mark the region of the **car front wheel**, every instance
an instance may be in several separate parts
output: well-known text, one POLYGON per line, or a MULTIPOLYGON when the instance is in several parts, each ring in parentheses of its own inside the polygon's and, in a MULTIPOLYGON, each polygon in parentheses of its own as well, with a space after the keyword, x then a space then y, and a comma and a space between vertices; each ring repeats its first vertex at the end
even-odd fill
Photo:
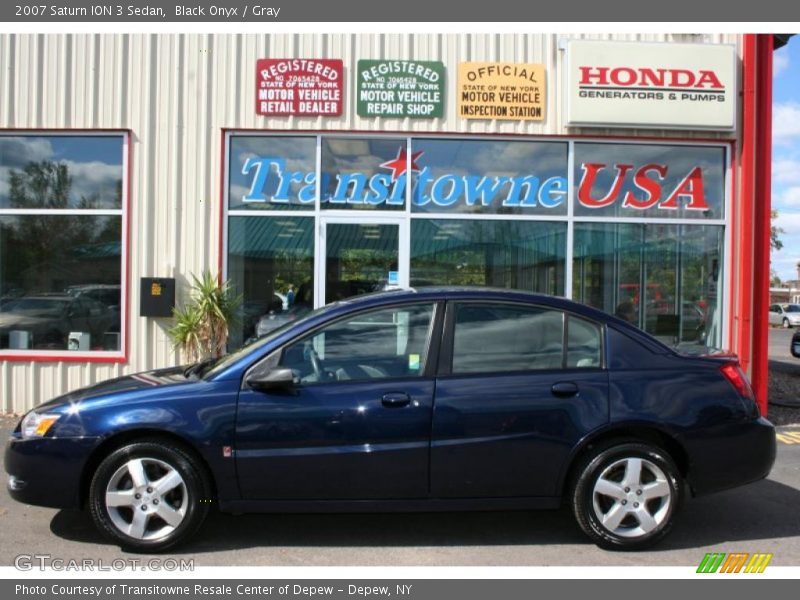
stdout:
POLYGON ((659 448, 639 443, 624 443, 598 448, 585 459, 579 468, 572 490, 572 507, 578 524, 595 543, 604 548, 620 550, 637 550, 654 544, 663 538, 672 527, 673 519, 682 498, 682 487, 679 471, 669 456, 659 448))
POLYGON ((785 317, 782 321, 782 327, 785 329, 787 329, 791 327, 789 320, 786 318, 785 317))
POLYGON ((182 449, 160 441, 140 441, 123 446, 110 454, 101 462, 92 479, 89 494, 90 513, 98 529, 126 549, 139 552, 155 552, 164 550, 185 540, 199 528, 208 513, 210 502, 210 486, 204 470, 193 457, 182 449))

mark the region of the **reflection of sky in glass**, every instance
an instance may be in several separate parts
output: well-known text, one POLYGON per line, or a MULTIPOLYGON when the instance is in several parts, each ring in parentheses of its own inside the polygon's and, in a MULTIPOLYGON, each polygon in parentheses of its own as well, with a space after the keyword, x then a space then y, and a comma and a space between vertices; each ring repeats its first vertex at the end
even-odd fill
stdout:
MULTIPOLYGON (((703 218, 724 219, 724 196, 725 150, 720 147, 575 143, 575 179, 576 193, 575 214, 581 216, 671 218, 703 218), (656 206, 646 209, 622 207, 623 199, 630 190, 639 201, 647 200, 647 194, 633 184, 633 177, 636 169, 647 164, 665 165, 668 170, 662 184, 661 202, 666 201, 681 182, 696 166, 702 168, 705 199, 710 210, 686 210, 690 198, 684 197, 678 199, 678 210, 660 209, 656 206), (613 165, 620 164, 634 165, 633 169, 628 172, 616 201, 608 206, 599 208, 586 207, 577 200, 578 189, 583 175, 583 163, 598 163, 608 165, 598 175, 591 192, 591 198, 596 200, 604 198, 612 188, 617 172, 613 165)), ((658 181, 658 174, 651 170, 647 176, 658 181)))
MULTIPOLYGON (((395 139, 349 138, 322 138, 322 199, 324 208, 339 209, 403 209, 404 203, 388 203, 384 201, 379 203, 359 202, 331 202, 332 198, 348 198, 372 196, 378 198, 378 194, 370 188, 369 180, 376 174, 384 175, 387 189, 383 195, 390 196, 397 184, 390 179, 394 171, 380 165, 397 159, 406 147, 406 140, 401 138, 395 139), (355 194, 356 181, 345 180, 348 189, 337 189, 338 175, 354 174, 363 175, 364 187, 360 194, 355 194)), ((399 198, 404 199, 404 190, 400 190, 399 198)))
MULTIPOLYGON (((486 177, 493 183, 497 177, 517 177, 536 176, 540 184, 553 177, 567 178, 568 144, 561 142, 494 141, 468 140, 437 140, 413 139, 413 152, 423 152, 417 162, 421 169, 429 168, 433 181, 429 179, 423 190, 415 190, 415 197, 422 192, 429 196, 434 186, 435 179, 446 175, 486 177)), ((503 206, 504 199, 508 197, 512 185, 505 181, 497 190, 490 204, 483 207, 479 201, 470 207, 466 202, 466 192, 450 206, 438 206, 431 201, 421 207, 416 202, 412 209, 416 212, 476 212, 500 214, 540 214, 559 215, 567 213, 566 198, 556 207, 532 206, 503 206)), ((522 193, 523 197, 532 192, 524 185, 522 193)), ((420 178, 420 173, 414 173, 415 185, 420 178)))
POLYGON ((231 210, 253 209, 257 210, 314 209, 314 201, 301 203, 299 197, 301 189, 307 189, 306 194, 311 192, 311 197, 315 197, 314 184, 297 181, 292 181, 288 187, 288 203, 269 202, 270 198, 278 192, 280 183, 276 166, 272 164, 263 189, 254 191, 263 193, 266 197, 267 202, 243 202, 242 198, 249 193, 257 173, 256 168, 251 168, 247 174, 242 173, 243 167, 249 158, 275 158, 285 160, 284 167, 287 172, 299 172, 303 174, 314 174, 316 169, 316 139, 312 137, 242 136, 231 136, 230 141, 230 153, 228 183, 229 189, 229 206, 231 210))
POLYGON ((0 208, 91 208, 106 209, 121 208, 121 184, 123 176, 122 164, 124 137, 120 135, 98 136, 46 136, 2 135, 0 139, 0 208), (71 182, 62 194, 53 191, 57 179, 55 167, 62 167, 62 183, 67 177, 71 182), (38 193, 32 188, 42 189, 35 183, 44 180, 50 182, 43 193, 38 193), (20 184, 12 191, 12 179, 16 175, 20 184))

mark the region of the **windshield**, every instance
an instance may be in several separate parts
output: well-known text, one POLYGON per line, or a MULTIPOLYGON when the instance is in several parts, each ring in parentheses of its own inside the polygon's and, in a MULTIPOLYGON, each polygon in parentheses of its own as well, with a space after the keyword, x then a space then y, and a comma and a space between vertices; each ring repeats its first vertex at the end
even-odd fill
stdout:
POLYGON ((293 327, 298 326, 330 309, 334 305, 330 304, 307 313, 302 318, 288 322, 270 331, 264 336, 249 343, 234 352, 223 357, 214 362, 207 365, 197 374, 200 378, 205 379, 213 376, 250 353, 256 351, 285 332, 293 327))
POLYGON ((800 305, 793 304, 785 306, 785 311, 788 312, 793 313, 796 312, 800 312, 800 305))

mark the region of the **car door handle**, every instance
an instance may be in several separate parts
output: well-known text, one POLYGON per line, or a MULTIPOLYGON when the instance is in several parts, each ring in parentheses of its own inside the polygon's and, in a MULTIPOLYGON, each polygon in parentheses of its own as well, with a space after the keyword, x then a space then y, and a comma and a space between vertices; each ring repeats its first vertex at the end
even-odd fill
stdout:
POLYGON ((406 406, 410 403, 411 400, 409 395, 405 393, 388 393, 383 395, 382 400, 383 406, 390 408, 394 408, 406 406))
POLYGON ((551 390, 554 395, 560 397, 569 397, 574 396, 578 394, 578 387, 575 383, 571 382, 557 382, 552 386, 551 390))

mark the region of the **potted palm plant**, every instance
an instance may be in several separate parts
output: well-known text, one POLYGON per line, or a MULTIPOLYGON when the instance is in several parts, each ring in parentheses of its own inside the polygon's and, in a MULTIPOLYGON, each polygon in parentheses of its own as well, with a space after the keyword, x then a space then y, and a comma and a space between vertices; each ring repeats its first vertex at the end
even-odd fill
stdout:
POLYGON ((241 303, 242 297, 233 293, 230 281, 219 283, 217 278, 207 271, 199 278, 193 274, 189 302, 173 310, 174 325, 167 331, 175 347, 182 350, 190 362, 220 357, 225 353, 230 326, 237 320, 237 310, 241 303))

